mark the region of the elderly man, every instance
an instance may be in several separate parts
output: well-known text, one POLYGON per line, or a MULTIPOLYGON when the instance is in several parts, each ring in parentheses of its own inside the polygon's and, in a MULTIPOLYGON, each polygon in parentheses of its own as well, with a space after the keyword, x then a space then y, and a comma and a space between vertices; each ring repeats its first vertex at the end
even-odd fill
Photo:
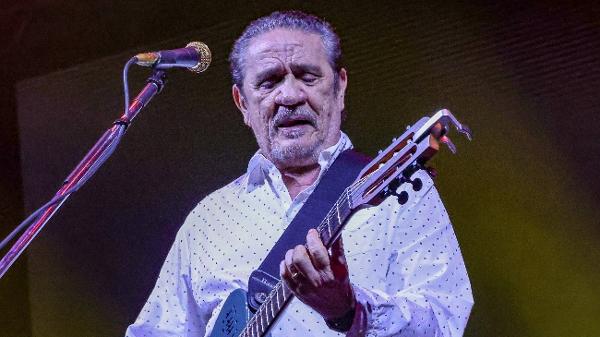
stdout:
MULTIPOLYGON (((275 13, 252 22, 236 42, 230 57, 233 81, 233 99, 256 138, 259 150, 251 159, 246 173, 228 185, 207 196, 190 214, 181 228, 163 266, 154 290, 135 323, 128 328, 126 336, 209 336, 227 294, 238 288, 247 289, 249 273, 256 269, 315 188, 323 175, 341 152, 352 147, 350 140, 340 129, 345 109, 344 100, 348 78, 346 71, 340 64, 341 51, 339 39, 328 23, 314 16, 294 11, 275 13)), ((296 296, 269 332, 274 336, 333 336, 341 334, 360 336, 462 336, 473 302, 468 277, 449 219, 429 176, 420 171, 415 173, 425 184, 418 192, 408 189, 411 194, 408 204, 400 205, 392 197, 377 206, 360 210, 351 217, 341 238, 328 251, 314 229, 307 232, 305 245, 299 245, 289 250, 280 264, 280 276, 296 296)))

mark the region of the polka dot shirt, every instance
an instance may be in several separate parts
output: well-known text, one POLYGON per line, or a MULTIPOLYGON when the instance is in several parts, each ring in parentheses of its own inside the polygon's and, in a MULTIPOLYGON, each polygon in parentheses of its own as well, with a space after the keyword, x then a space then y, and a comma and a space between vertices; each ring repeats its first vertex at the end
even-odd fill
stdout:
MULTIPOLYGON (((423 188, 416 193, 408 183, 399 188, 409 193, 408 202, 401 206, 393 196, 377 206, 361 209, 350 218, 343 232, 344 248, 352 282, 358 301, 357 313, 348 336, 462 336, 473 302, 469 281, 457 241, 447 214, 430 177, 422 170, 412 176, 423 180, 423 188)), ((221 307, 230 292, 239 288, 246 290, 249 275, 262 261, 316 186, 309 187, 292 201, 277 168, 258 152, 250 161, 246 174, 208 196, 195 207, 180 229, 164 263, 154 289, 135 322, 127 330, 126 337, 209 336, 221 307)), ((328 328, 321 316, 294 298, 270 331, 272 337, 343 336, 328 328)), ((353 146, 344 133, 337 144, 321 153, 319 160, 323 172, 340 152, 353 146)))

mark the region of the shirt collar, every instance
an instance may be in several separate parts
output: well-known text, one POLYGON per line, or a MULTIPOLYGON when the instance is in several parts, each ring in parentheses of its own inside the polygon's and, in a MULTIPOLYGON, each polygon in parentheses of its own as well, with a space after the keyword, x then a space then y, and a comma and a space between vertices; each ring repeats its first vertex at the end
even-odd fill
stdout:
MULTIPOLYGON (((257 187, 263 184, 270 172, 274 172, 274 169, 280 176, 280 174, 274 164, 269 160, 258 150, 249 161, 247 172, 247 182, 246 191, 251 192, 257 187)), ((321 168, 317 180, 319 180, 323 174, 333 162, 341 152, 352 148, 353 146, 348 136, 344 132, 340 131, 341 135, 337 143, 330 147, 323 150, 319 156, 318 163, 321 168)))

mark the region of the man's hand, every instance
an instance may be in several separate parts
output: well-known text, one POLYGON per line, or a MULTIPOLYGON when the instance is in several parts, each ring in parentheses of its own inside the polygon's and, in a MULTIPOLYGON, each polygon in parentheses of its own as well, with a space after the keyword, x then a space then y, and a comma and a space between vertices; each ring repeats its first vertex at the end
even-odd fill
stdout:
POLYGON ((348 268, 345 259, 341 237, 331 246, 331 256, 321 241, 318 233, 314 228, 308 231, 306 246, 300 245, 287 251, 285 258, 280 265, 280 276, 286 283, 289 289, 304 303, 323 316, 324 320, 334 320, 342 317, 355 308, 356 302, 354 293, 349 278, 348 268))

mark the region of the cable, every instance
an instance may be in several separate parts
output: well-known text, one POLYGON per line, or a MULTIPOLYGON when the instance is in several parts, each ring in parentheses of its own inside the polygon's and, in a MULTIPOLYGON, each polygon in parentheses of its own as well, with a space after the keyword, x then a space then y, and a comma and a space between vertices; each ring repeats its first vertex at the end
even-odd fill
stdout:
MULTIPOLYGON (((10 233, 0 243, 0 249, 3 249, 17 234, 25 229, 30 223, 38 218, 40 214, 44 213, 47 209, 61 202, 73 193, 79 190, 97 171, 100 167, 112 154, 115 150, 126 130, 127 124, 115 124, 114 129, 109 129, 104 133, 111 133, 109 143, 99 158, 92 164, 81 178, 77 182, 77 183, 60 195, 56 195, 49 201, 30 215, 23 221, 10 233)), ((125 102, 124 107, 124 114, 129 113, 129 100, 128 73, 130 66, 137 61, 137 57, 132 57, 125 65, 123 69, 123 82, 124 98, 125 102)))
POLYGON ((135 56, 128 60, 123 69, 122 76, 123 83, 124 97, 124 112, 125 114, 129 112, 129 106, 130 102, 129 97, 128 76, 128 72, 131 65, 137 62, 137 56, 136 58, 135 56))
POLYGON ((124 126, 119 126, 116 135, 108 146, 103 156, 98 159, 95 164, 91 166, 81 179, 74 185, 62 194, 56 196, 35 211, 16 227, 0 244, 0 249, 4 248, 16 235, 29 225, 29 223, 38 218, 38 216, 49 208, 58 203, 80 189, 108 158, 114 151, 124 133, 124 126))

